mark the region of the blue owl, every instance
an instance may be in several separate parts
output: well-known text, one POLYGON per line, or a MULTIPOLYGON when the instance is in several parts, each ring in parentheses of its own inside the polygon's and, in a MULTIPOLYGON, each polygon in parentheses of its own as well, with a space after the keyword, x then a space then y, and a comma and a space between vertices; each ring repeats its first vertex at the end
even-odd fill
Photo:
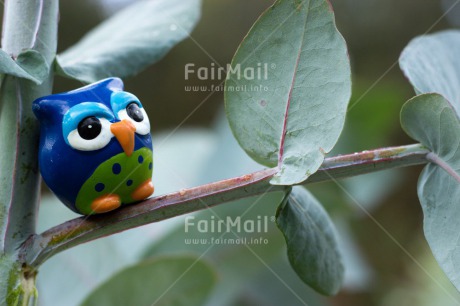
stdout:
POLYGON ((130 93, 123 91, 123 82, 117 78, 109 78, 72 91, 41 97, 33 102, 33 111, 40 123, 39 164, 42 177, 48 186, 64 204, 74 211, 86 215, 109 212, 125 204, 130 204, 149 197, 155 191, 152 183, 153 155, 149 119, 142 105, 137 97, 130 93))

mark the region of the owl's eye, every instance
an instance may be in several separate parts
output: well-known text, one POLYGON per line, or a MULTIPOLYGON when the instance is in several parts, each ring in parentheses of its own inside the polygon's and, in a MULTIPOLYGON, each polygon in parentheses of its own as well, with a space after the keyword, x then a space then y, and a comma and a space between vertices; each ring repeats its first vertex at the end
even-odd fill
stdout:
POLYGON ((138 103, 133 101, 129 103, 126 107, 118 112, 118 117, 121 121, 125 119, 132 122, 136 129, 136 133, 142 135, 147 135, 150 131, 150 124, 149 119, 143 107, 141 107, 138 103))
POLYGON ((142 122, 144 119, 142 112, 137 104, 138 103, 132 102, 126 107, 126 109, 128 116, 137 122, 142 122))
POLYGON ((106 146, 110 141, 113 136, 110 130, 111 123, 105 118, 98 118, 94 116, 90 116, 83 119, 79 122, 78 127, 69 133, 67 139, 70 146, 77 150, 86 151, 91 151, 100 149, 106 146))
POLYGON ((83 139, 88 140, 95 139, 101 132, 102 127, 101 123, 99 119, 93 116, 83 119, 78 125, 78 133, 83 139))

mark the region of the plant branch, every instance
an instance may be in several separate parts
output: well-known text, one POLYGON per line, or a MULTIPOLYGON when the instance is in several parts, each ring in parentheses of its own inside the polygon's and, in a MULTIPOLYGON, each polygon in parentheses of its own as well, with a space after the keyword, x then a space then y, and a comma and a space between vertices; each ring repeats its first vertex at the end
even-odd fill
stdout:
POLYGON ((53 74, 49 68, 55 57, 57 42, 58 1, 52 0, 16 1, 7 0, 4 9, 2 41, 2 50, 7 53, 15 60, 22 51, 29 49, 39 52, 46 62, 46 67, 42 67, 45 72, 48 67, 48 73, 43 83, 39 85, 27 80, 8 75, 2 75, 1 79, 0 102, 0 139, 2 139, 2 148, 0 152, 0 253, 15 253, 19 247, 29 236, 35 232, 35 226, 38 209, 40 186, 40 178, 38 168, 38 146, 39 132, 38 123, 32 112, 32 101, 37 98, 51 93, 53 74))
MULTIPOLYGON (((165 195, 151 198, 132 206, 128 206, 108 214, 77 218, 52 228, 38 235, 33 235, 23 246, 23 255, 25 262, 34 267, 38 266, 51 256, 74 246, 123 231, 132 228, 200 210, 227 202, 263 194, 269 192, 284 191, 286 187, 282 186, 270 185, 269 181, 276 172, 276 169, 267 169, 258 172, 193 188, 188 189, 165 195)), ((430 152, 420 144, 379 149, 335 157, 327 158, 320 169, 302 184, 307 184, 328 181, 332 176, 336 179, 400 167, 427 163, 426 155, 430 152)))
POLYGON ((0 104, 0 138, 2 142, 0 153, 0 284, 0 300, 2 305, 30 305, 34 303, 35 295, 35 273, 30 273, 29 269, 18 258, 21 245, 34 233, 38 211, 40 188, 40 177, 38 169, 38 146, 39 132, 38 123, 32 112, 32 100, 51 93, 53 77, 53 73, 50 68, 56 54, 58 11, 59 0, 28 0, 24 1, 6 0, 4 4, 1 49, 15 61, 22 52, 31 49, 39 53, 44 61, 39 64, 27 57, 22 59, 22 64, 28 64, 31 70, 45 72, 41 76, 42 84, 36 84, 28 80, 4 74, 1 75, 0 104))

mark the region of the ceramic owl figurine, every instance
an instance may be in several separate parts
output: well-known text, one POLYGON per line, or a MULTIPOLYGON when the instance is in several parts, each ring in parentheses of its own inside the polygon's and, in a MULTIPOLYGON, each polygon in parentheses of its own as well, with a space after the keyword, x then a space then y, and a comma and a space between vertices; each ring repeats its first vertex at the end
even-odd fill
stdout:
POLYGON ((149 119, 142 105, 137 97, 130 93, 123 91, 123 82, 117 78, 109 78, 72 91, 47 96, 34 100, 33 111, 40 123, 39 165, 42 176, 48 186, 64 204, 74 211, 86 215, 108 212, 124 205, 133 203, 149 197, 155 191, 152 183, 153 155, 149 119))

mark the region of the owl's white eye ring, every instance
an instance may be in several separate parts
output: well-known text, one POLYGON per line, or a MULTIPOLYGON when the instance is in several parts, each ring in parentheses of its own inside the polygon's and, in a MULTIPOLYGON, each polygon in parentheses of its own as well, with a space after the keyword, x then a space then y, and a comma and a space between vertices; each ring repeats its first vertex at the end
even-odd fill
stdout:
POLYGON ((147 135, 150 131, 150 124, 149 119, 146 113, 144 108, 139 106, 136 102, 131 102, 123 109, 118 112, 118 117, 120 121, 125 119, 130 121, 134 125, 136 129, 136 133, 142 135, 147 135))
POLYGON ((77 128, 71 131, 68 135, 67 139, 70 146, 77 150, 86 151, 91 151, 100 149, 106 146, 110 141, 113 136, 110 130, 111 123, 105 118, 97 118, 93 116, 89 116, 80 121, 77 128))

